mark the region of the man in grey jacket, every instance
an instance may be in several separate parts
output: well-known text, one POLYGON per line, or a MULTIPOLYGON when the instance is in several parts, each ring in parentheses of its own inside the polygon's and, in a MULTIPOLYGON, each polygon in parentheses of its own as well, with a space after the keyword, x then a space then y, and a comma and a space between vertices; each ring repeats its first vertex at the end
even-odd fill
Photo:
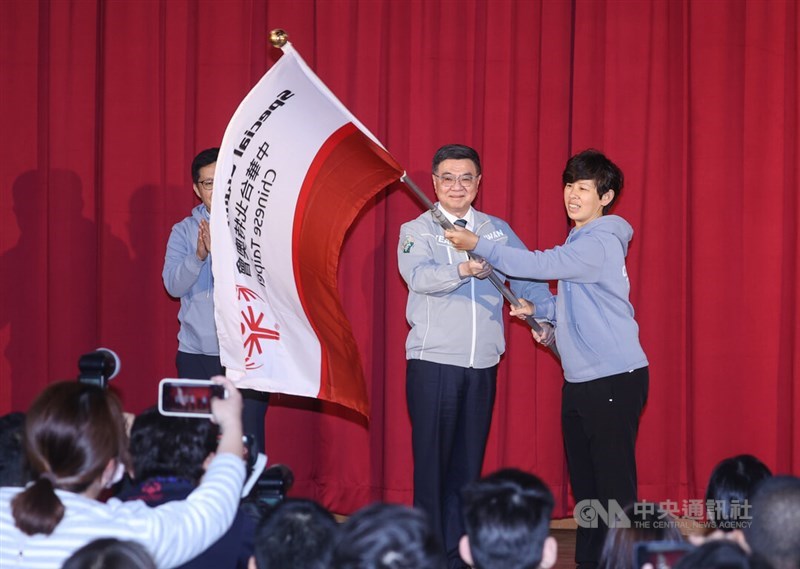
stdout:
POLYGON ((178 338, 179 345, 176 361, 179 378, 205 379, 222 374, 214 314, 213 281, 211 262, 211 241, 209 224, 215 171, 219 148, 209 148, 199 153, 193 161, 191 170, 194 192, 202 202, 192 209, 191 215, 173 226, 168 242, 162 276, 166 290, 172 296, 180 299, 181 305, 178 316, 180 323, 178 338))
MULTIPOLYGON (((208 379, 215 375, 224 375, 224 369, 221 364, 214 312, 214 297, 211 250, 211 237, 209 225, 216 165, 220 148, 210 148, 200 152, 193 160, 191 170, 194 192, 202 202, 192 209, 191 215, 174 225, 168 241, 162 277, 167 292, 172 296, 180 299, 181 306, 178 315, 180 323, 176 361, 178 377, 193 379, 208 379)), ((265 447, 264 420, 268 405, 269 393, 245 389, 241 390, 244 401, 243 420, 245 432, 254 436, 258 451, 263 452, 265 447)))
MULTIPOLYGON (((447 552, 450 567, 464 567, 458 552, 458 541, 465 532, 461 521, 459 493, 462 486, 479 478, 491 420, 496 387, 497 364, 505 348, 501 295, 486 278, 492 270, 485 262, 473 260, 452 247, 430 211, 401 226, 398 254, 399 269, 409 288, 406 316, 411 327, 406 344, 407 370, 406 377, 407 403, 412 426, 412 446, 414 458, 414 504, 427 512, 447 552)), ((438 150, 433 159, 433 184, 440 210, 453 223, 470 229, 485 239, 524 249, 524 245, 505 222, 471 208, 481 181, 480 159, 475 149, 460 145, 447 145, 438 150)), ((551 295, 546 284, 538 282, 514 282, 512 287, 517 295, 538 302, 550 302, 551 295)))

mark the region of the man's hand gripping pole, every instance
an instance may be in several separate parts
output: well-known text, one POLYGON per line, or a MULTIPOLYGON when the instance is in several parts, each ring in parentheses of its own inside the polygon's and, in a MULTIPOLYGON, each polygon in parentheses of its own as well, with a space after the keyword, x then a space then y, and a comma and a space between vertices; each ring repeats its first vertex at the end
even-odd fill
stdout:
MULTIPOLYGON (((454 226, 408 176, 405 172, 400 180, 406 184, 430 211, 436 220, 443 229, 454 229, 454 226)), ((512 292, 493 269, 487 278, 510 304, 516 308, 520 308, 522 306, 512 292)), ((533 317, 529 315, 524 319, 537 334, 542 334, 543 330, 541 326, 533 317)), ((484 259, 467 250, 467 255, 472 259, 478 261, 484 261, 484 259)))

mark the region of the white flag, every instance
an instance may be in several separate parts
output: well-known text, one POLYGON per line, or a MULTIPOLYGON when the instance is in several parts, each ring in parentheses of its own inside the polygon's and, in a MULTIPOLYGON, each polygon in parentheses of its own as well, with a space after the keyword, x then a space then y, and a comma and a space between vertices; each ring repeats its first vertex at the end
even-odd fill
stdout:
POLYGON ((361 362, 349 323, 343 313, 336 286, 336 272, 345 232, 367 200, 404 173, 401 167, 309 69, 288 42, 283 55, 243 100, 226 129, 216 167, 211 222, 216 319, 221 358, 229 376, 240 387, 320 398, 339 403, 368 415, 368 404, 361 362))

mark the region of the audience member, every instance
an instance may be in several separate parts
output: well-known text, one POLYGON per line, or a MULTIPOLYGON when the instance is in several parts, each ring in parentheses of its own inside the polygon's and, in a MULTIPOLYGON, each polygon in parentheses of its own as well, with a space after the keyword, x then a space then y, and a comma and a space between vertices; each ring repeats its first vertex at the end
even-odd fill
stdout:
POLYGON ((516 469, 504 469, 470 484, 462 490, 462 506, 466 535, 462 537, 459 547, 462 559, 470 566, 480 569, 549 569, 555 564, 557 553, 557 544, 553 536, 548 536, 550 519, 554 505, 554 498, 548 487, 537 477, 516 469))
POLYGON ((19 412, 14 412, 0 417, 0 487, 11 486, 23 486, 30 480, 24 456, 23 444, 25 415, 19 412))
POLYGON ((129 461, 124 419, 119 401, 113 393, 99 387, 75 382, 61 382, 50 385, 38 396, 27 413, 25 435, 26 454, 34 481, 25 488, 0 488, 0 565, 5 569, 20 567, 58 567, 77 549, 98 537, 113 537, 143 543, 160 567, 173 567, 194 557, 206 549, 228 530, 236 513, 244 477, 242 454, 241 397, 233 384, 223 376, 214 379, 229 391, 229 398, 212 400, 212 413, 222 432, 216 455, 198 489, 185 500, 171 502, 152 509, 141 502, 122 502, 112 497, 106 504, 96 500, 102 491, 120 478, 129 461))
POLYGON ((441 545, 432 530, 427 517, 421 510, 393 504, 377 503, 359 510, 342 525, 333 553, 331 564, 331 569, 443 569, 446 565, 446 559, 441 545))
POLYGON ((338 526, 332 515, 320 505, 310 500, 300 499, 290 499, 279 503, 266 513, 256 529, 255 552, 249 563, 249 569, 326 569, 329 563, 338 526))
POLYGON ((637 569, 635 561, 635 545, 640 542, 668 541, 684 543, 684 539, 672 516, 654 503, 641 502, 625 507, 624 512, 630 521, 630 527, 613 526, 608 531, 601 554, 599 565, 600 569, 637 569))
POLYGON ((63 565, 61 569, 157 569, 154 561, 147 551, 141 544, 131 541, 123 541, 113 538, 102 538, 91 542, 77 550, 74 554, 69 557, 63 565))
POLYGON ((750 500, 757 485, 764 480, 772 476, 770 469, 762 462, 752 455, 739 455, 724 460, 715 466, 711 474, 705 498, 709 525, 714 529, 718 529, 724 532, 730 532, 742 529, 742 516, 749 516, 750 500))
POLYGON ((800 478, 792 476, 779 476, 764 480, 757 488, 752 497, 751 517, 750 524, 745 525, 743 532, 747 543, 755 557, 767 561, 773 569, 800 569, 800 478))
MULTIPOLYGON (((145 411, 135 418, 130 435, 130 448, 135 484, 117 496, 122 500, 141 500, 152 507, 176 500, 183 500, 199 485, 207 466, 215 456, 219 427, 206 419, 163 416, 154 408, 145 411)), ((256 521, 239 509, 229 530, 209 548, 197 557, 181 566, 185 569, 197 569, 206 567, 211 569, 234 568, 244 569, 253 551, 253 539, 256 521)))

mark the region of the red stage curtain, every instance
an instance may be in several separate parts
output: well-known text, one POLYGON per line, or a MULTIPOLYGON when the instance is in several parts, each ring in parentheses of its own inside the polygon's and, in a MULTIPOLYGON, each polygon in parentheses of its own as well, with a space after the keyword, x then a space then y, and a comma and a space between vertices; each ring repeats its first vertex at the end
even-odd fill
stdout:
MULTIPOLYGON (((195 204, 188 168, 196 151, 219 144, 229 117, 248 90, 280 54, 266 44, 269 28, 283 27, 314 70, 387 147, 420 185, 428 186, 430 157, 441 143, 462 142, 476 147, 484 158, 484 182, 476 206, 508 220, 529 247, 546 248, 563 242, 567 229, 559 176, 569 154, 587 147, 601 148, 625 170, 627 182, 616 211, 636 228, 628 265, 642 341, 651 363, 651 391, 639 434, 640 496, 677 502, 701 496, 711 468, 719 459, 744 451, 760 456, 774 471, 800 473, 800 323, 798 87, 800 14, 796 1, 556 1, 230 0, 208 1, 6 0, 0 18, 1 109, 0 293, 0 412, 24 409, 48 381, 75 376, 77 355, 101 345, 116 349, 124 363, 116 385, 132 412, 155 403, 157 380, 174 374, 178 305, 164 292, 160 277, 168 230, 195 204)), ((400 224, 418 215, 422 206, 397 183, 369 203, 352 228, 343 251, 339 287, 363 356, 373 407, 369 424, 335 406, 284 396, 273 397, 267 421, 269 460, 289 464, 297 476, 295 494, 316 498, 336 512, 347 513, 374 499, 411 502, 410 432, 404 391, 405 287, 397 271, 395 254, 400 224)), ((525 326, 510 324, 485 470, 511 464, 538 473, 552 486, 566 515, 568 495, 559 421, 561 370, 550 354, 534 347, 525 326)))

